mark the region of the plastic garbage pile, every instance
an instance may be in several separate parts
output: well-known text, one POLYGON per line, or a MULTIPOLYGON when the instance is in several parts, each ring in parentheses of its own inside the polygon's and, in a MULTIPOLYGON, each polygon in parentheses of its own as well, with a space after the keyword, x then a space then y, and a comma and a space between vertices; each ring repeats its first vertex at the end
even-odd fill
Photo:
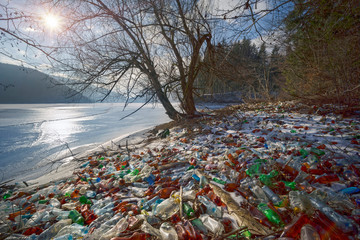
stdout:
POLYGON ((344 119, 335 115, 310 115, 282 110, 282 105, 270 105, 254 111, 235 110, 227 116, 210 115, 184 127, 176 127, 163 132, 160 138, 144 148, 131 151, 122 151, 110 157, 103 155, 90 156, 87 162, 83 163, 73 177, 42 188, 35 189, 23 188, 19 185, 14 188, 2 187, 0 211, 0 239, 108 239, 117 240, 164 239, 168 240, 213 239, 359 239, 360 206, 360 159, 359 155, 360 121, 355 118, 344 119))

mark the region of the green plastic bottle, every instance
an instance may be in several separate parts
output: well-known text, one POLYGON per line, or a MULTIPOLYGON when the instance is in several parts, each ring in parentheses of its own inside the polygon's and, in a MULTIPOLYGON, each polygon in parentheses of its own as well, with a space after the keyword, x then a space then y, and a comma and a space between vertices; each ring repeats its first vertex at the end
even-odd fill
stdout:
POLYGON ((39 203, 40 204, 45 204, 50 200, 47 199, 43 199, 45 200, 39 200, 38 204, 39 203))
POLYGON ((133 170, 130 174, 130 175, 135 176, 139 174, 139 170, 137 169, 133 170))
POLYGON ((295 182, 281 181, 284 182, 285 186, 293 190, 294 190, 298 189, 296 187, 296 183, 295 182))
POLYGON ((217 183, 225 185, 226 183, 227 182, 216 178, 213 178, 212 180, 217 183))
POLYGON ((5 193, 7 194, 3 195, 3 199, 5 200, 9 198, 10 196, 11 198, 11 193, 7 192, 9 193, 5 193))
POLYGON ((260 169, 261 163, 257 163, 257 164, 251 166, 246 170, 246 174, 250 176, 251 177, 255 176, 253 175, 258 175, 260 173, 260 169))
POLYGON ((299 151, 303 158, 304 156, 304 158, 309 155, 308 151, 307 151, 304 149, 300 149, 300 151, 299 151))
POLYGON ((191 167, 190 165, 186 171, 188 171, 196 168, 194 167, 196 166, 191 165, 191 167))
POLYGON ((243 232, 241 235, 246 238, 249 239, 251 239, 252 234, 251 233, 248 229, 247 231, 243 232))
POLYGON ((264 184, 268 186, 272 186, 273 184, 273 183, 272 179, 278 175, 279 174, 278 171, 274 170, 273 170, 268 174, 262 174, 259 176, 259 180, 264 184))
POLYGON ((265 203, 261 203, 258 205, 258 209, 267 217, 270 222, 275 224, 275 225, 279 226, 283 225, 283 224, 278 214, 270 208, 265 203))
POLYGON ((70 218, 71 219, 73 223, 78 223, 76 224, 84 225, 84 219, 80 213, 76 210, 71 210, 68 216, 68 218, 70 218))
POLYGON ((123 177, 131 172, 129 169, 125 171, 123 171, 119 174, 119 178, 125 178, 123 177))
POLYGON ((92 202, 85 196, 82 196, 79 198, 79 202, 82 204, 90 204, 91 206, 92 202))
POLYGON ((208 232, 207 228, 205 226, 200 219, 195 219, 191 221, 192 225, 199 229, 202 233, 207 234, 208 232))
POLYGON ((315 148, 311 148, 311 152, 317 154, 315 155, 321 156, 325 154, 325 152, 319 149, 315 148))
POLYGON ((183 212, 189 217, 193 217, 195 213, 194 209, 187 203, 183 203, 183 212))

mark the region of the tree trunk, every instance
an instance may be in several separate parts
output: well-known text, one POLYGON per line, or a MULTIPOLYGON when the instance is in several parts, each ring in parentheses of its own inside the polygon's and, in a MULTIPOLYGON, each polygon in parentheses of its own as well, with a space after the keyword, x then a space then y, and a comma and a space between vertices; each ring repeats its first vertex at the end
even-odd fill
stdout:
POLYGON ((153 70, 148 76, 150 79, 155 90, 157 96, 159 100, 163 106, 165 110, 167 115, 173 120, 178 121, 185 116, 182 115, 184 114, 179 113, 173 106, 168 98, 162 89, 161 85, 159 81, 158 76, 153 70))
POLYGON ((183 91, 184 101, 183 108, 187 115, 191 116, 195 115, 196 109, 193 94, 193 86, 192 82, 189 81, 187 85, 192 85, 190 86, 186 86, 186 87, 183 91))

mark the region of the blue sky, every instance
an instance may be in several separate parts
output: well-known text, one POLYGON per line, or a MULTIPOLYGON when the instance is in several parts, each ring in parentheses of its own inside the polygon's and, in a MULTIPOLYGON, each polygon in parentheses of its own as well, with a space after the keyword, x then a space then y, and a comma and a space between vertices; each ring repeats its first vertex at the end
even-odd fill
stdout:
MULTIPOLYGON (((0 62, 14 64, 18 65, 23 64, 24 66, 31 67, 36 66, 39 70, 44 71, 50 67, 49 63, 42 53, 38 50, 29 47, 25 44, 7 40, 3 38, 0 41, 0 62)), ((22 30, 23 33, 35 38, 39 43, 51 45, 56 38, 56 32, 54 29, 50 29, 42 22, 38 25, 33 25, 28 23, 20 23, 15 21, 13 27, 11 24, 9 29, 16 27, 22 30)), ((39 19, 46 15, 51 10, 45 5, 35 4, 38 0, 0 0, 0 7, 7 4, 11 8, 23 11, 25 15, 32 15, 39 19)), ((211 1, 212 4, 215 10, 225 11, 232 8, 241 2, 237 0, 204 0, 204 2, 211 1)), ((269 7, 269 0, 259 0, 256 7, 258 7, 253 11, 259 11, 269 7)), ((220 37, 226 36, 233 41, 241 40, 244 36, 243 34, 236 34, 232 35, 227 33, 220 37)), ((249 35, 254 41, 257 44, 262 44, 259 36, 252 31, 249 35)), ((230 27, 232 23, 236 27, 238 23, 228 19, 226 23, 230 27)), ((7 28, 6 22, 0 20, 0 27, 7 28)), ((4 15, 3 9, 0 8, 0 14, 4 15)))

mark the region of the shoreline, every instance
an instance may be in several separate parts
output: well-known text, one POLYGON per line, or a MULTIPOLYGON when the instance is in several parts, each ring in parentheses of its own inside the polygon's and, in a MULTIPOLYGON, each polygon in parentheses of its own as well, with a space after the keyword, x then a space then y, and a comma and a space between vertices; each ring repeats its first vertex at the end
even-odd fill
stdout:
POLYGON ((156 133, 154 136, 154 132, 164 128, 168 125, 173 125, 173 121, 172 121, 125 134, 100 144, 96 144, 98 147, 88 148, 96 143, 77 147, 74 151, 78 150, 79 151, 72 156, 66 157, 56 160, 58 167, 51 167, 52 169, 46 173, 36 172, 30 175, 23 180, 18 178, 7 180, 0 184, 3 186, 20 185, 25 189, 30 189, 53 184, 53 183, 58 182, 73 176, 75 170, 80 168, 88 159, 89 156, 102 155, 110 156, 125 150, 127 145, 132 148, 139 148, 144 147, 147 143, 151 143, 152 140, 156 139, 156 133), (24 183, 25 181, 28 186, 27 187, 24 183), (29 178, 29 180, 25 179, 29 178))

